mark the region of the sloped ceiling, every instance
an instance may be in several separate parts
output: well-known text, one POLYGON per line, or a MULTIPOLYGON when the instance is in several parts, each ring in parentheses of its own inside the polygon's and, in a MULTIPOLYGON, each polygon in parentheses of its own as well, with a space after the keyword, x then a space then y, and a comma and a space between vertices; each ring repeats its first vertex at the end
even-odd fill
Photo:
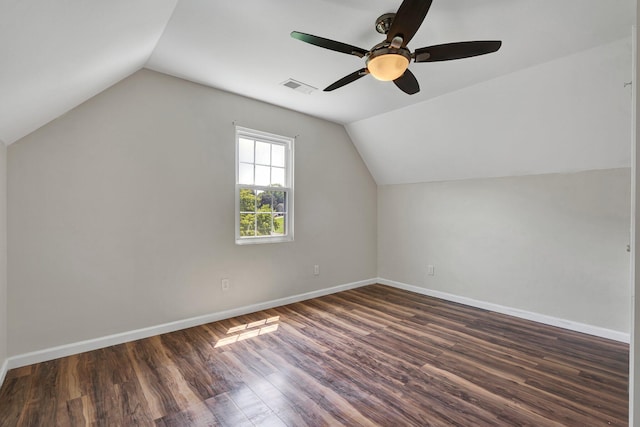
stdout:
MULTIPOLYGON (((143 67, 348 125, 347 129, 370 168, 375 170, 373 152, 380 156, 388 142, 385 132, 358 132, 369 119, 377 126, 392 119, 391 126, 403 124, 404 133, 394 135, 411 143, 422 143, 411 136, 433 104, 427 101, 509 74, 630 37, 635 14, 635 0, 434 0, 429 14, 409 48, 462 40, 502 39, 504 47, 496 54, 445 63, 410 64, 423 90, 413 97, 400 92, 392 83, 382 83, 368 76, 330 94, 318 90, 307 96, 279 84, 290 77, 321 89, 364 65, 357 57, 332 52, 291 39, 289 33, 294 29, 369 49, 383 39, 374 29, 375 20, 380 14, 397 10, 401 0, 247 0, 233 1, 183 0, 0 0, 0 139, 10 144, 143 67), (412 109, 408 117, 395 112, 412 109)), ((371 170, 378 182, 398 182, 414 178, 388 177, 371 170)), ((442 153, 441 161, 456 157, 455 151, 442 153)), ((483 161, 481 152, 474 161, 483 161)), ((406 160, 413 155, 409 147, 406 160)))
POLYGON ((177 0, 0 0, 0 139, 9 144, 26 135, 143 67, 157 43, 175 7, 177 0))
POLYGON ((629 167, 631 162, 632 87, 628 84, 631 80, 631 42, 628 38, 514 72, 440 97, 346 125, 347 130, 378 185, 554 173, 569 173, 587 170, 629 167))
POLYGON ((620 39, 630 34, 634 16, 634 0, 434 0, 426 20, 408 46, 412 49, 442 43, 469 40, 503 40, 503 46, 498 53, 469 59, 440 63, 410 64, 421 85, 421 93, 411 96, 402 93, 391 83, 378 82, 370 76, 330 93, 316 92, 311 95, 303 95, 278 85, 290 77, 321 89, 364 66, 363 60, 306 44, 289 37, 292 30, 309 33, 368 49, 384 39, 374 28, 375 19, 381 14, 398 10, 401 0, 278 0, 274 1, 254 0, 218 2, 207 0, 179 1, 168 27, 146 66, 152 69, 276 104, 340 123, 349 123, 410 105, 511 72, 620 39))

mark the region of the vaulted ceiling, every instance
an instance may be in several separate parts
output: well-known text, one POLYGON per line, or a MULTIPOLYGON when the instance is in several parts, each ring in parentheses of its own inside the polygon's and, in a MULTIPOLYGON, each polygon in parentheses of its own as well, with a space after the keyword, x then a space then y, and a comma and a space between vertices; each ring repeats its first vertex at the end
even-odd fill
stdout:
MULTIPOLYGON (((367 161, 367 144, 376 134, 364 133, 349 125, 410 108, 419 109, 410 116, 419 121, 420 111, 428 111, 431 100, 520 70, 630 37, 635 14, 635 0, 435 0, 424 23, 410 44, 410 48, 463 40, 499 39, 503 41, 503 48, 495 54, 444 63, 411 64, 410 68, 420 82, 421 93, 411 96, 402 93, 391 83, 379 82, 369 76, 333 92, 316 91, 307 95, 280 85, 290 77, 319 89, 364 66, 361 59, 323 49, 292 39, 289 35, 294 29, 369 49, 384 38, 374 30, 374 22, 379 15, 397 10, 401 0, 250 0, 228 1, 191 0, 0 0, 0 139, 9 145, 143 67, 260 100, 347 125, 356 145, 367 161)), ((393 182, 372 171, 382 182, 393 182)), ((420 123, 408 123, 415 128, 420 123)))

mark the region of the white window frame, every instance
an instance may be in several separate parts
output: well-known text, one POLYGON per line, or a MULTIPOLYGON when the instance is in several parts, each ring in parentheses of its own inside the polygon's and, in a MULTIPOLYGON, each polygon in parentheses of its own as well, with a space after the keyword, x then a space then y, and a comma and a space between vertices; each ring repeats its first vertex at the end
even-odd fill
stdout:
POLYGON ((287 137, 238 126, 236 126, 235 137, 235 167, 236 171, 235 188, 235 241, 237 245, 268 243, 288 242, 293 241, 294 233, 294 158, 294 144, 295 138, 287 137), (284 231, 283 235, 261 236, 240 236, 240 189, 248 188, 258 191, 280 191, 286 193, 284 231), (240 184, 239 174, 240 164, 239 148, 240 144, 240 138, 251 139, 268 143, 281 145, 285 147, 285 186, 281 187, 263 186, 240 184))

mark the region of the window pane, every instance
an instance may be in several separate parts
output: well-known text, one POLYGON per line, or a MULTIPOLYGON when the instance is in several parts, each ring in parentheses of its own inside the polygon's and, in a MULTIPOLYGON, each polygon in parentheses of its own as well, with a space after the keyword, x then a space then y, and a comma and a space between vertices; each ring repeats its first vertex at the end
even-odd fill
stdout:
POLYGON ((256 141, 255 154, 255 163, 265 165, 271 165, 271 144, 263 142, 256 141))
POLYGON ((273 212, 273 196, 272 192, 261 192, 258 197, 257 203, 258 211, 263 212, 273 212))
POLYGON ((272 157, 271 162, 272 166, 285 167, 285 147, 282 145, 276 144, 272 144, 272 157))
POLYGON ((254 141, 242 138, 239 138, 239 162, 252 163, 254 162, 254 141))
POLYGON ((284 235, 286 230, 285 226, 286 216, 285 214, 280 214, 276 213, 275 215, 274 213, 273 223, 274 227, 273 232, 273 234, 278 235, 284 235))
POLYGON ((240 212, 255 212, 256 206, 256 197, 254 194, 253 190, 247 189, 240 189, 240 212))
POLYGON ((240 163, 238 172, 240 173, 238 178, 239 184, 248 185, 254 185, 254 179, 253 175, 254 171, 253 168, 253 164, 240 163))
POLYGON ((274 193, 273 191, 274 205, 274 212, 279 213, 286 213, 287 209, 286 198, 287 200, 287 192, 276 191, 274 193))
POLYGON ((249 236, 256 236, 255 227, 255 221, 256 217, 255 214, 240 214, 240 236, 246 237, 249 236))
POLYGON ((257 215, 257 236, 266 236, 271 235, 272 224, 271 223, 272 219, 272 215, 269 213, 261 213, 257 215))
POLYGON ((260 166, 256 165, 255 170, 255 185, 262 186, 270 186, 270 167, 266 166, 260 166))
POLYGON ((256 208, 257 212, 272 212, 271 201, 271 195, 269 192, 259 191, 256 198, 256 208))
POLYGON ((271 185, 278 186, 286 186, 285 179, 285 168, 273 167, 271 169, 271 185))

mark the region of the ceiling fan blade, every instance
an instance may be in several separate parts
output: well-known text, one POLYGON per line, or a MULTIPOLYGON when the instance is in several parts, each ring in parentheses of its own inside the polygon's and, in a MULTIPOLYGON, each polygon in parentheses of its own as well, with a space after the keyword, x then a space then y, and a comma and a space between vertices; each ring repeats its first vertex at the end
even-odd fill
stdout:
POLYGON ((500 49, 502 41, 468 41, 466 42, 460 42, 437 45, 416 49, 414 53, 415 58, 415 62, 433 62, 460 59, 482 55, 494 52, 500 49))
POLYGON ((357 71, 346 76, 335 82, 323 90, 326 92, 332 91, 355 81, 368 74, 370 72, 365 68, 357 71))
POLYGON ((368 51, 358 47, 328 39, 316 36, 295 31, 292 31, 291 37, 302 41, 311 44, 331 50, 339 52, 357 56, 361 58, 368 54, 368 51))
POLYGON ((410 95, 417 94, 420 90, 418 82, 415 76, 411 71, 407 69, 403 75, 394 81, 395 85, 404 92, 410 95))
POLYGON ((391 42, 397 35, 403 38, 402 47, 406 46, 416 33, 424 20, 433 0, 404 0, 396 13, 395 17, 387 34, 387 42, 391 42))

